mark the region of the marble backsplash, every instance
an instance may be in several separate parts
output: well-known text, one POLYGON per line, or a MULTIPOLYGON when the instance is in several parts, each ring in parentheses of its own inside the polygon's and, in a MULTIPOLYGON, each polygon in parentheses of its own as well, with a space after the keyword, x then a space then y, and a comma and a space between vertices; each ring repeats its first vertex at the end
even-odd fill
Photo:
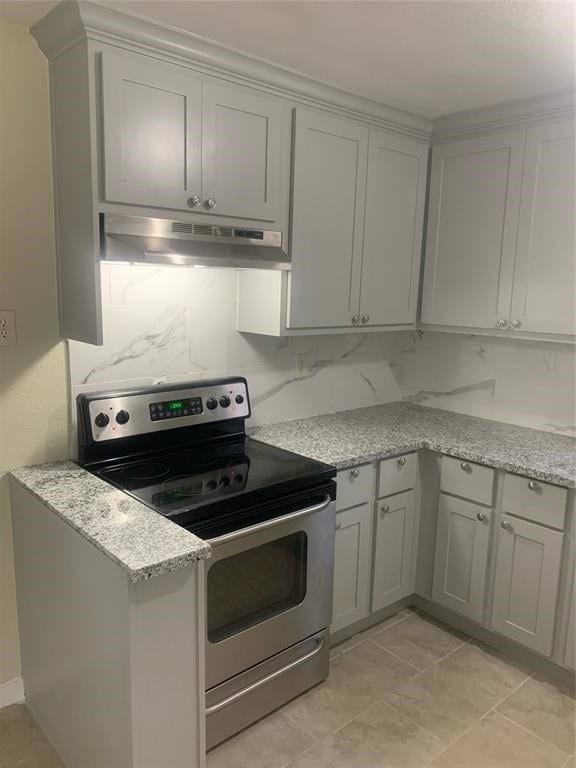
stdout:
POLYGON ((379 333, 278 338, 236 333, 236 273, 232 270, 108 264, 102 268, 104 346, 96 347, 72 341, 68 343, 72 397, 81 392, 126 388, 239 374, 248 378, 253 410, 252 424, 262 424, 393 401, 399 399, 568 434, 576 433, 574 348, 570 345, 437 333, 379 333))

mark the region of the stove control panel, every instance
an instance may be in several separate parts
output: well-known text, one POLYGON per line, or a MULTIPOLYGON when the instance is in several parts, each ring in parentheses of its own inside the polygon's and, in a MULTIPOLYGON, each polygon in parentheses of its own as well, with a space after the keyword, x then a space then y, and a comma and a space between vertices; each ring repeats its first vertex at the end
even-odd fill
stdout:
POLYGON ((94 443, 182 427, 189 427, 240 418, 244 419, 251 416, 246 379, 235 378, 176 385, 173 389, 167 386, 109 394, 105 393, 84 394, 77 397, 83 420, 88 422, 91 439, 94 443))

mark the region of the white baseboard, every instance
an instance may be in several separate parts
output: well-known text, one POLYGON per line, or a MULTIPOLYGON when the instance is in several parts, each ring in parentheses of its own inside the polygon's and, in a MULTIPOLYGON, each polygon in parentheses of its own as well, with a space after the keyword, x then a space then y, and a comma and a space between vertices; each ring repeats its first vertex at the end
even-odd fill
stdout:
POLYGON ((17 678, 0 685, 0 709, 10 705, 23 702, 25 700, 23 682, 22 678, 17 678))

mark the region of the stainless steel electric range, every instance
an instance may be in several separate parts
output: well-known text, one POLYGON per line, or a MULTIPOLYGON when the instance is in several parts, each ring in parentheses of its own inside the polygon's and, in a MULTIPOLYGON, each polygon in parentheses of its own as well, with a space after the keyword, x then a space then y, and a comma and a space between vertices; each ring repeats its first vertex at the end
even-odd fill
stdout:
POLYGON ((214 551, 206 570, 206 680, 207 748, 212 747, 325 678, 328 673, 328 627, 331 622, 335 518, 336 468, 260 442, 245 434, 245 420, 251 415, 247 382, 239 377, 128 391, 85 394, 78 396, 79 464, 210 543, 214 551))

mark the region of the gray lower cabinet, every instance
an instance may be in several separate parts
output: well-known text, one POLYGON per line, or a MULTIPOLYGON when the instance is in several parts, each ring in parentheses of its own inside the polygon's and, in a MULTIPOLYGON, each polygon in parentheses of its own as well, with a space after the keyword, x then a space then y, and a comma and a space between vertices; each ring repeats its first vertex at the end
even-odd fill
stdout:
POLYGON ((369 502, 359 506, 338 512, 336 518, 333 617, 331 631, 336 632, 368 616, 370 612, 370 586, 372 555, 372 531, 373 525, 372 506, 369 502))
POLYGON ((491 509, 445 495, 441 492, 439 499, 436 545, 434 565, 433 599, 453 611, 478 622, 483 622, 490 537, 491 509))
POLYGON ((372 612, 378 611, 414 592, 414 586, 416 511, 414 491, 408 491, 376 502, 376 517, 374 557, 374 576, 372 596, 372 612))
POLYGON ((571 669, 576 670, 576 626, 575 611, 576 589, 573 582, 571 591, 569 615, 564 656, 564 664, 571 669))
POLYGON ((492 629, 546 656, 551 656, 555 622, 564 534, 534 523, 503 514, 499 521, 492 616, 492 629))

